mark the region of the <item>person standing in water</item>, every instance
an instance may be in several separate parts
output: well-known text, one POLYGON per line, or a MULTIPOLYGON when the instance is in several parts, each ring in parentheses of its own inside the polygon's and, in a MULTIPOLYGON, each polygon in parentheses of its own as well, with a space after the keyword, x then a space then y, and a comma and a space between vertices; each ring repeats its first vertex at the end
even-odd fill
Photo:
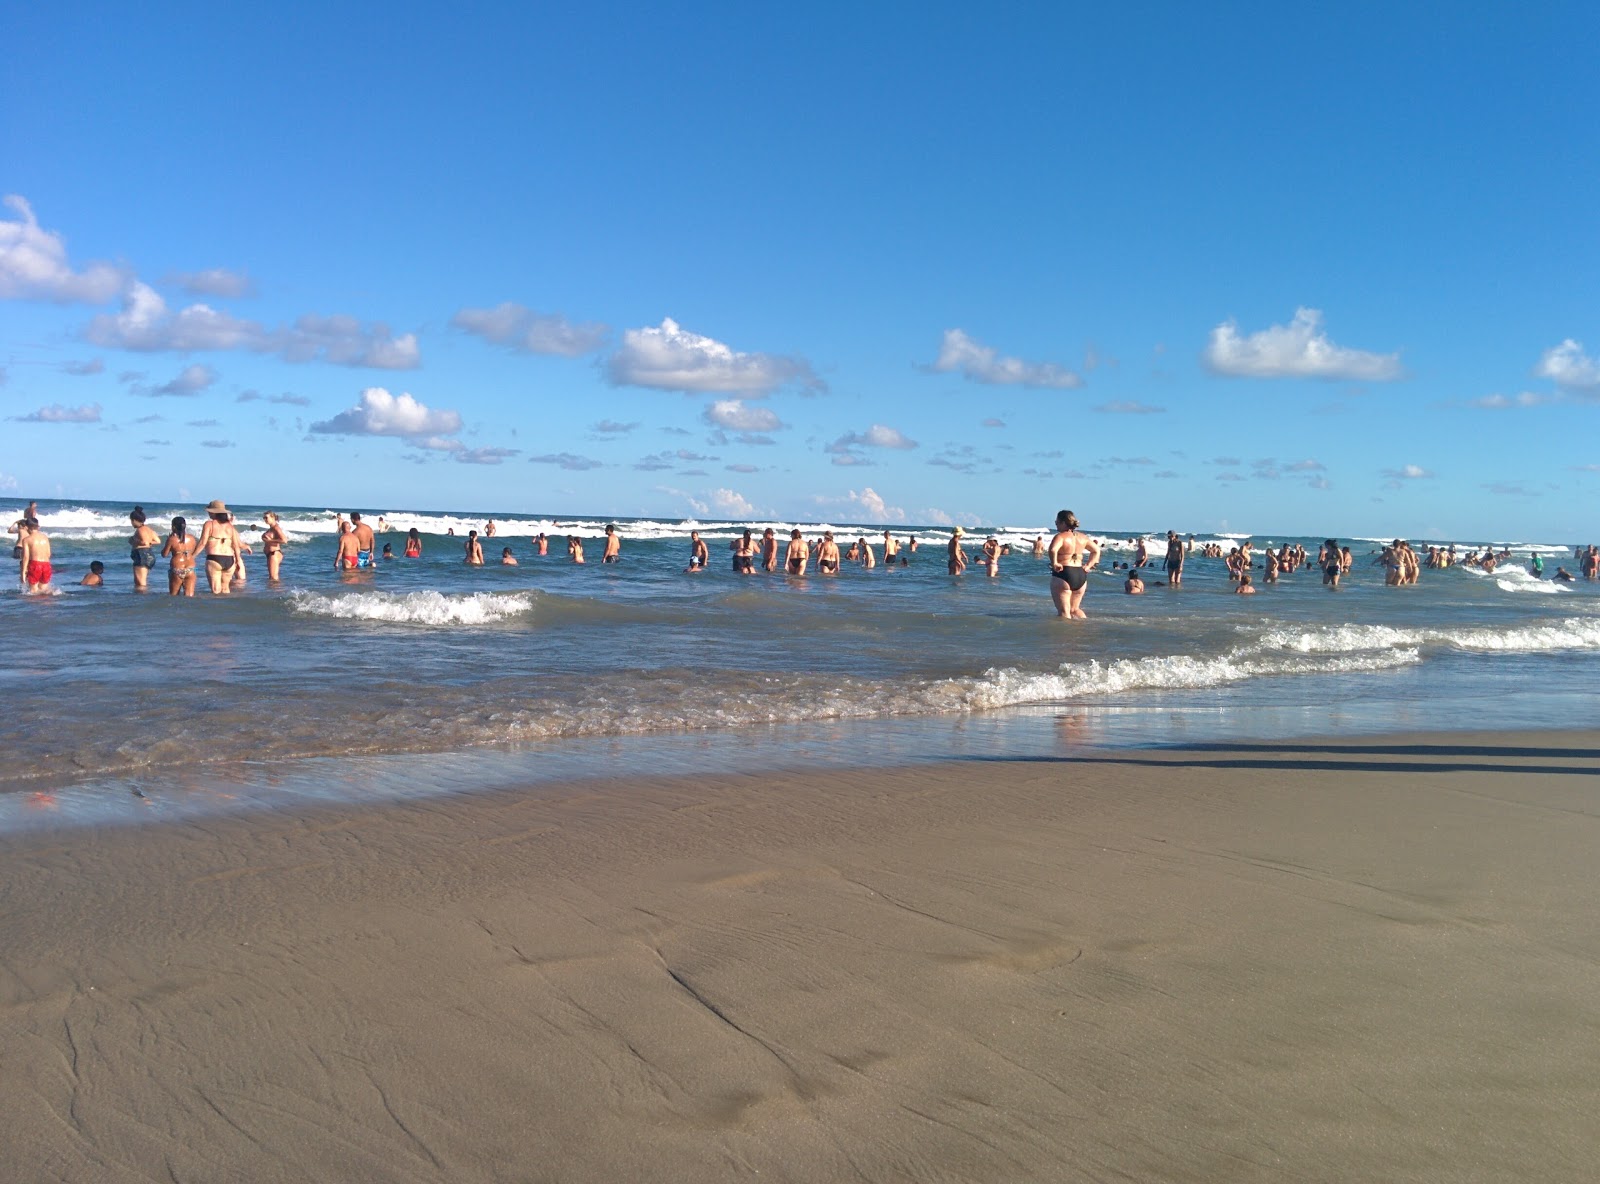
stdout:
POLYGON ((602 559, 602 564, 610 564, 617 563, 620 558, 620 536, 617 534, 615 524, 608 524, 605 528, 605 541, 602 559))
POLYGON ((199 549, 203 556, 209 589, 213 595, 227 595, 231 590, 233 573, 241 548, 240 540, 226 505, 221 500, 213 500, 206 507, 208 517, 199 539, 199 549))
POLYGON ((687 570, 691 572, 704 571, 709 563, 709 549, 697 530, 692 530, 690 535, 691 543, 691 553, 687 570))
POLYGON ((268 581, 275 583, 279 581, 284 547, 288 538, 280 524, 279 516, 273 511, 268 511, 263 515, 266 526, 261 537, 262 544, 268 567, 268 581))
POLYGON ((800 530, 794 529, 791 533, 791 538, 787 548, 786 561, 786 572, 791 575, 804 576, 810 552, 809 547, 800 530))
POLYGON ((773 528, 769 527, 764 530, 761 546, 762 564, 764 570, 768 572, 775 571, 777 564, 778 543, 773 528))
POLYGON ((1079 531, 1079 522, 1071 510, 1061 510, 1056 517, 1056 533, 1049 546, 1048 553, 1052 571, 1050 590, 1059 617, 1065 619, 1087 619, 1081 606, 1086 591, 1087 574, 1099 560, 1101 549, 1095 540, 1079 531))
POLYGON ((484 566, 484 559, 482 546, 478 536, 478 531, 474 529, 469 531, 468 541, 464 546, 465 564, 471 566, 484 566))
POLYGON ((404 554, 405 558, 420 558, 422 554, 422 542, 418 528, 412 527, 408 532, 405 544, 404 554))
POLYGON ((136 506, 129 515, 134 531, 130 539, 135 591, 143 592, 147 590, 149 572, 156 564, 156 550, 161 541, 158 534, 147 525, 145 512, 141 506, 136 506))
POLYGON ((899 545, 890 531, 886 530, 883 533, 884 561, 886 566, 894 567, 899 545))
POLYGON ((194 597, 196 589, 195 556, 199 546, 198 537, 188 534, 186 518, 179 516, 172 520, 170 533, 163 547, 161 555, 169 558, 169 595, 194 597))
POLYGON ((948 559, 947 566, 949 575, 961 575, 967 567, 967 557, 962 545, 962 537, 965 529, 959 525, 953 528, 952 535, 947 546, 948 559))
POLYGON ((22 553, 20 559, 23 584, 26 594, 48 594, 53 574, 51 541, 40 527, 38 517, 30 516, 25 519, 26 533, 20 536, 22 553))

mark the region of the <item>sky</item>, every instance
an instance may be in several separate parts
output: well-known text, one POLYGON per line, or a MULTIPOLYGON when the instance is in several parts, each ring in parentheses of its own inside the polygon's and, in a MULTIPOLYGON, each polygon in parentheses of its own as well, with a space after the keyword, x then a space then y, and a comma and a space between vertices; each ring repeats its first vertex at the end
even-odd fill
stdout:
POLYGON ((1600 12, 1592 5, 618 4, 452 9, 421 5, 85 5, 69 1, 12 12, 0 102, 0 496, 537 513, 1036 527, 1071 507, 1088 528, 1591 541, 1600 473, 1600 77, 1591 65, 1600 12))

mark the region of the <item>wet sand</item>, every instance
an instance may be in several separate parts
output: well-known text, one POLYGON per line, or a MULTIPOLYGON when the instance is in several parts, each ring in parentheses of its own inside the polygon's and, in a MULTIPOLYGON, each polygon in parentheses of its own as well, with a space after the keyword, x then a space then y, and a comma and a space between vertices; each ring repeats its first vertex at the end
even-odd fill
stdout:
POLYGON ((130 828, 80 829, 0 838, 0 1175, 11 1180, 648 1181, 791 1180, 1577 1181, 1594 1179, 1600 1129, 1600 732, 1437 736, 1158 752, 1100 751, 1073 760, 975 761, 883 771, 637 780, 130 828))

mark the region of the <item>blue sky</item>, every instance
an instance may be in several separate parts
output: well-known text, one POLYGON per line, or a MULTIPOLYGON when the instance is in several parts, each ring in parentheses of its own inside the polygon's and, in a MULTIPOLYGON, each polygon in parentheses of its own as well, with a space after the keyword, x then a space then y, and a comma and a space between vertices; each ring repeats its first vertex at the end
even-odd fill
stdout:
POLYGON ((1060 5, 524 6, 495 15, 425 6, 65 5, 14 13, 0 102, 0 266, 0 495, 579 513, 1040 524, 1068 505, 1092 528, 1589 539, 1599 485, 1600 263, 1600 90, 1590 58, 1600 20, 1592 6, 1120 6, 1105 12, 1060 5))

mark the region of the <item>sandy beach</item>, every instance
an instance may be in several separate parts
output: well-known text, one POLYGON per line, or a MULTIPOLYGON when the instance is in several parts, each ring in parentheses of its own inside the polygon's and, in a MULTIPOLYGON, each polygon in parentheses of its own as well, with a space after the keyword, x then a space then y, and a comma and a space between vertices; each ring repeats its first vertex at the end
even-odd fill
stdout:
POLYGON ((1090 753, 1075 760, 983 761, 799 776, 662 778, 138 827, 66 830, 0 839, 0 1165, 5 1180, 651 1181, 1591 1180, 1600 1150, 1600 734, 1536 732, 1090 753))

